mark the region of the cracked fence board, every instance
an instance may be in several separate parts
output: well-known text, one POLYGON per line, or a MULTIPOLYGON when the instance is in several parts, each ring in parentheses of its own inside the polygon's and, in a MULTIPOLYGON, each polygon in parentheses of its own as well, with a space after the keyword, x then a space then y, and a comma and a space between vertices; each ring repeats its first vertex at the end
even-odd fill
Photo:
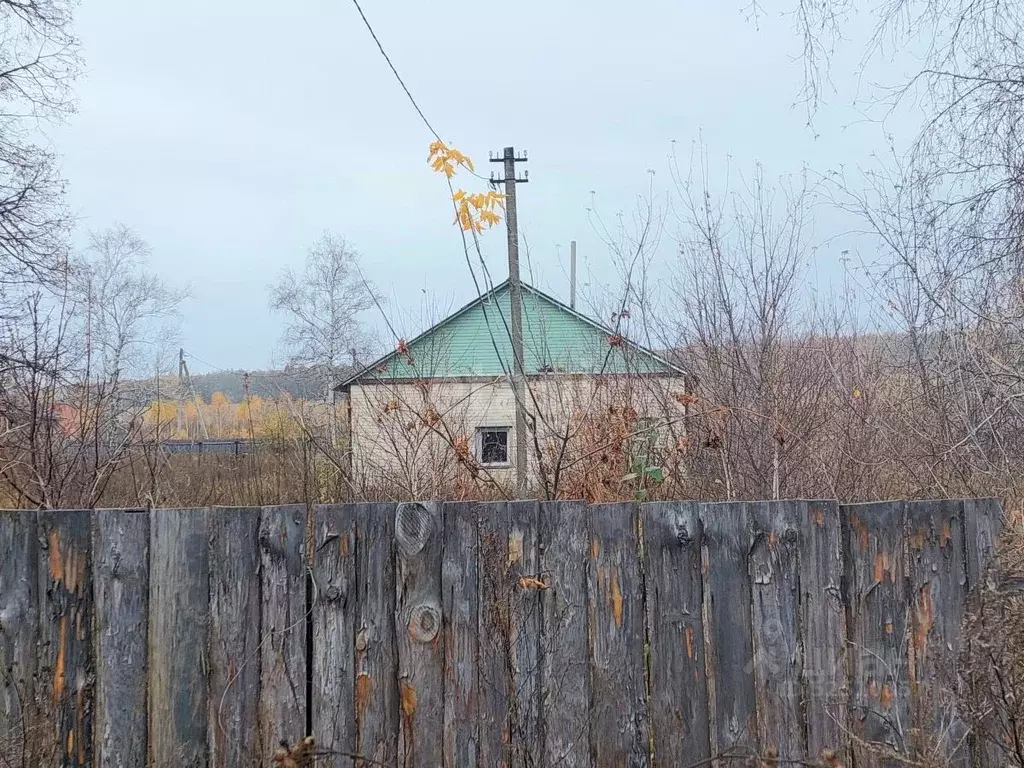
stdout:
POLYGON ((444 634, 442 630, 441 579, 443 519, 438 506, 433 503, 406 503, 398 505, 395 515, 396 591, 395 629, 397 638, 400 721, 398 748, 398 762, 402 767, 443 765, 442 737, 444 718, 444 634))
POLYGON ((38 612, 38 565, 39 551, 35 511, 0 511, 0 592, 0 748, 11 768, 26 768, 42 764, 42 757, 34 748, 40 745, 36 699, 36 647, 39 629, 38 612))
POLYGON ((513 749, 510 718, 513 708, 509 701, 515 686, 512 680, 514 659, 510 611, 512 589, 509 504, 500 501, 478 505, 479 600, 478 621, 479 666, 477 673, 480 750, 478 764, 484 766, 510 765, 509 752, 513 749))
POLYGON ((541 682, 540 718, 543 748, 542 765, 557 765, 571 768, 590 765, 589 743, 590 733, 590 677, 588 663, 587 539, 589 507, 577 502, 542 503, 540 511, 540 554, 541 572, 549 588, 542 593, 541 682))
POLYGON ((804 741, 803 694, 801 682, 802 653, 799 644, 799 543, 797 502, 788 501, 767 501, 750 504, 754 522, 755 540, 750 556, 754 666, 759 748, 760 755, 774 755, 784 762, 800 760, 807 755, 804 741))
POLYGON ((91 763, 93 758, 92 737, 95 671, 92 640, 93 594, 91 550, 91 511, 39 511, 38 516, 38 533, 44 551, 39 559, 40 590, 38 666, 42 688, 39 703, 46 725, 39 735, 44 746, 43 763, 66 766, 84 766, 91 763))
POLYGON ((149 511, 111 510, 94 511, 93 534, 94 587, 96 611, 95 631, 97 664, 96 669, 95 762, 99 768, 131 768, 145 764, 148 752, 146 720, 146 684, 149 581, 149 511))
POLYGON ((808 755, 816 758, 827 748, 843 754, 848 750, 847 722, 849 690, 846 655, 846 615, 842 592, 843 574, 842 530, 838 502, 833 501, 798 502, 800 542, 800 573, 801 640, 803 649, 803 667, 802 680, 806 704, 808 755))
POLYGON ((336 767, 353 766, 351 754, 357 754, 355 673, 357 593, 356 586, 356 519, 354 506, 349 505, 319 505, 314 508, 314 556, 313 560, 314 602, 312 609, 312 732, 319 748, 329 753, 318 759, 319 765, 336 767))
POLYGON ((716 754, 743 749, 755 749, 758 732, 755 701, 751 615, 750 608, 752 597, 748 558, 753 542, 753 528, 748 505, 740 502, 702 504, 699 512, 704 531, 703 563, 704 567, 704 587, 705 637, 709 674, 708 684, 712 731, 712 752, 716 754))
POLYGON ((985 499, 967 500, 963 501, 963 513, 969 589, 981 586, 988 568, 992 564, 996 554, 997 543, 1003 527, 1003 511, 998 499, 985 499))
POLYGON ((260 692, 260 561, 259 538, 260 512, 258 508, 214 508, 210 517, 210 700, 208 724, 212 765, 216 768, 240 768, 257 764, 266 757, 258 738, 257 709, 260 692))
POLYGON ((592 506, 588 514, 589 534, 588 600, 590 635, 592 700, 590 738, 592 759, 598 765, 639 767, 648 765, 650 760, 650 737, 646 710, 643 595, 638 550, 636 504, 623 503, 592 506))
POLYGON ((659 766, 680 766, 707 760, 711 755, 702 609, 701 543, 702 533, 697 504, 692 502, 664 502, 641 504, 644 540, 648 637, 650 644, 650 716, 653 735, 654 763, 659 766))
POLYGON ((911 684, 917 723, 929 740, 920 746, 925 753, 941 756, 943 765, 969 767, 971 762, 967 741, 969 729, 957 714, 956 701, 961 692, 958 678, 957 659, 962 647, 961 628, 967 605, 967 569, 963 525, 963 504, 959 501, 916 501, 907 503, 908 563, 912 623, 910 650, 913 661, 911 684))
MULTIPOLYGON (((997 544, 1003 525, 1003 513, 999 500, 991 499, 964 500, 963 513, 970 610, 978 610, 981 592, 994 582, 988 572, 989 566, 993 564, 997 544)), ((979 766, 1000 766, 1006 760, 1002 746, 990 739, 973 737, 972 742, 975 764, 979 766)), ((965 641, 969 643, 974 639, 968 636, 965 641)))
POLYGON ((445 691, 443 733, 443 765, 448 766, 472 766, 478 764, 479 726, 477 705, 478 671, 478 565, 479 557, 476 503, 447 503, 443 506, 444 544, 442 567, 442 596, 445 691))
POLYGON ((208 689, 209 571, 209 510, 201 509, 161 509, 150 512, 150 574, 149 679, 148 692, 149 714, 150 768, 203 768, 209 765, 207 735, 208 689))
POLYGON ((367 757, 366 764, 357 760, 356 765, 396 765, 399 724, 399 703, 397 683, 397 657, 395 627, 396 595, 394 542, 395 505, 382 503, 354 505, 356 521, 356 597, 357 605, 355 661, 355 703, 356 753, 367 757))
POLYGON ((542 598, 548 578, 541 571, 539 556, 539 503, 532 501, 509 502, 508 571, 510 579, 509 620, 512 688, 510 700, 509 729, 510 764, 513 768, 538 766, 542 760, 539 717, 540 683, 540 646, 542 611, 542 598))
POLYGON ((905 505, 902 501, 841 506, 844 530, 851 685, 850 725, 856 742, 853 751, 857 768, 898 764, 864 747, 863 742, 874 742, 905 755, 909 746, 910 706, 907 654, 908 607, 905 586, 904 535, 905 505))
POLYGON ((303 504, 278 507, 264 507, 261 512, 260 529, 262 638, 260 648, 260 693, 258 709, 259 740, 263 754, 271 754, 281 740, 296 745, 306 734, 306 654, 307 626, 305 545, 307 509, 303 504))

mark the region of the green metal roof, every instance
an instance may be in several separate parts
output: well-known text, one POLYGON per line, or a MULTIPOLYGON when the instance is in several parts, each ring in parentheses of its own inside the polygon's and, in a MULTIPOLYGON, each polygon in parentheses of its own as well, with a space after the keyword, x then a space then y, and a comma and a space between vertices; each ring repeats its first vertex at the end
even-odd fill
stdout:
MULTIPOLYGON (((418 379, 508 375, 513 361, 510 338, 510 303, 507 280, 407 343, 407 351, 397 350, 381 358, 342 382, 339 388, 361 381, 375 380, 418 379)), ((523 283, 523 335, 525 372, 529 375, 547 372, 583 373, 658 373, 683 374, 678 367, 652 352, 627 341, 614 346, 610 341, 615 332, 532 287, 523 283)))

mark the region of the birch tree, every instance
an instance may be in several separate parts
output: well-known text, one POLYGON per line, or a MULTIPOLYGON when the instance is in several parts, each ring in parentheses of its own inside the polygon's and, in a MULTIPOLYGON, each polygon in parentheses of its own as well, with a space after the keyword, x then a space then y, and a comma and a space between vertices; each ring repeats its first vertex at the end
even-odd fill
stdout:
MULTIPOLYGON (((294 365, 315 367, 320 371, 325 402, 332 403, 339 370, 353 350, 365 343, 359 315, 374 305, 373 287, 362 279, 359 268, 359 254, 340 236, 326 231, 309 250, 302 272, 287 267, 270 290, 270 306, 285 317, 282 341, 289 354, 289 362, 294 365)), ((330 421, 332 446, 336 441, 336 427, 332 408, 330 421)))

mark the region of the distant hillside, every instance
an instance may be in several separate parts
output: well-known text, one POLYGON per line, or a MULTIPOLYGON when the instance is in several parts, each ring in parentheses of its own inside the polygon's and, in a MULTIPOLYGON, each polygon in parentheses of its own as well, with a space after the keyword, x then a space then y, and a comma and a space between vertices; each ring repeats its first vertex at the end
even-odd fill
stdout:
MULTIPOLYGON (((284 393, 296 399, 317 400, 324 398, 323 381, 318 372, 310 369, 292 369, 290 370, 273 370, 249 372, 249 394, 263 398, 274 398, 284 393)), ((208 402, 214 392, 221 392, 232 402, 241 402, 245 397, 244 372, 216 372, 192 375, 192 380, 196 393, 208 402)), ((338 371, 338 378, 348 374, 348 367, 338 371)))
MULTIPOLYGON (((318 371, 308 369, 249 371, 249 395, 267 399, 274 399, 284 394, 298 400, 324 400, 323 382, 318 371)), ((208 403, 215 392, 221 392, 230 402, 239 403, 245 399, 245 371, 222 371, 207 373, 192 373, 191 380, 196 394, 208 403)), ((159 381, 151 379, 125 383, 124 396, 144 404, 158 397, 174 399, 178 396, 178 377, 164 376, 159 381)), ((336 371, 339 380, 351 372, 347 366, 336 371)), ((191 391, 184 394, 187 400, 193 396, 191 391)))

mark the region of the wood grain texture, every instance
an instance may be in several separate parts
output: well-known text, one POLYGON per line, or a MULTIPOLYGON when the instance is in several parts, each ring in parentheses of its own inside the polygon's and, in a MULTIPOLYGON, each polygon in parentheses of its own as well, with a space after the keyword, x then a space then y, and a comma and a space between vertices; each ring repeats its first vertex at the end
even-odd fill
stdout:
POLYGON ((843 579, 842 529, 838 503, 834 501, 799 502, 800 566, 799 572, 803 665, 802 680, 806 706, 808 754, 817 758, 826 747, 845 755, 848 751, 847 726, 849 693, 846 644, 846 614, 842 591, 843 579))
POLYGON ((401 711, 397 761, 402 766, 438 766, 443 764, 442 738, 444 717, 444 634, 442 629, 441 578, 443 520, 440 510, 435 503, 398 504, 395 523, 396 565, 396 629, 398 660, 398 679, 401 711))
POLYGON ((319 505, 314 508, 314 547, 313 576, 315 585, 312 612, 312 731, 319 747, 328 753, 318 760, 322 766, 352 766, 351 754, 356 754, 355 671, 357 601, 356 576, 356 513, 352 505, 319 505))
POLYGON ((790 501, 767 501, 750 504, 754 520, 755 542, 750 555, 750 569, 752 576, 752 623, 759 754, 775 756, 784 761, 803 759, 807 753, 804 739, 803 688, 801 681, 802 651, 799 640, 799 520, 797 503, 790 501))
POLYGON ((701 570, 701 543, 703 532, 696 502, 665 502, 641 504, 645 551, 647 623, 650 648, 650 714, 653 737, 654 765, 669 767, 695 763, 711 757, 704 636, 702 616, 703 590, 701 570))
POLYGON ((394 535, 395 504, 360 504, 354 506, 357 533, 356 564, 357 613, 355 659, 355 694, 356 753, 365 756, 376 764, 396 765, 398 750, 399 714, 397 644, 395 631, 396 593, 394 535))
MULTIPOLYGON (((41 764, 42 756, 38 750, 41 725, 37 706, 37 668, 36 652, 39 629, 39 539, 37 533, 35 511, 0 511, 0 607, 0 747, 12 768, 29 768, 41 764)), ((45 688, 38 695, 40 701, 50 693, 45 688)))
POLYGON ((634 503, 595 505, 588 514, 589 536, 588 600, 590 635, 592 701, 590 736, 592 760, 598 765, 641 767, 650 763, 650 737, 646 707, 643 591, 638 550, 637 519, 638 510, 634 503))
POLYGON ((148 651, 149 547, 149 511, 98 510, 93 513, 93 555, 94 569, 96 665, 95 763, 99 768, 128 768, 144 765, 148 754, 146 711, 148 651))
MULTIPOLYGON (((996 586, 996 580, 990 570, 995 558, 998 539, 1003 527, 1003 511, 998 499, 964 500, 963 512, 966 558, 968 577, 968 600, 969 610, 980 611, 983 590, 996 586)), ((1001 765, 1005 758, 1002 746, 991 738, 972 737, 971 744, 975 765, 986 768, 1001 765)), ((973 638, 967 637, 966 642, 973 642, 973 638)))
POLYGON ((442 565, 442 596, 445 693, 444 699, 443 758, 444 766, 470 766, 478 764, 479 726, 477 703, 478 683, 479 578, 478 573, 479 554, 476 503, 446 503, 443 508, 444 528, 444 549, 442 565))
POLYGON ((281 740, 296 745, 306 734, 307 623, 305 546, 307 509, 303 504, 279 507, 264 507, 261 512, 259 541, 261 560, 261 617, 260 693, 258 716, 259 735, 262 753, 270 755, 281 740))
POLYGON ((532 768, 541 764, 542 750, 540 723, 541 673, 540 652, 542 617, 542 597, 551 578, 542 571, 539 549, 539 525, 540 505, 533 501, 515 501, 509 503, 508 554, 509 597, 508 608, 510 638, 509 645, 511 675, 510 708, 508 721, 509 765, 514 767, 532 768))
POLYGON ((510 698, 514 693, 514 652, 512 648, 511 607, 513 599, 514 582, 519 576, 513 576, 510 561, 510 505, 502 501, 478 505, 479 598, 478 625, 479 666, 477 674, 480 751, 478 765, 508 765, 512 746, 510 719, 514 708, 510 698))
POLYGON ((997 543, 1003 527, 1003 511, 998 499, 985 499, 967 500, 963 501, 963 513, 968 576, 968 585, 970 589, 981 585, 989 565, 993 562, 996 552, 997 543))
POLYGON ((211 763, 216 768, 240 768, 257 764, 268 755, 258 737, 258 703, 260 699, 260 645, 261 637, 259 508, 214 508, 210 516, 210 699, 208 723, 211 763))
POLYGON ((91 763, 93 756, 92 736, 95 668, 92 638, 93 592, 91 553, 91 511, 40 511, 38 515, 39 537, 45 552, 39 561, 40 589, 38 668, 44 696, 39 704, 48 726, 40 736, 53 765, 84 766, 91 763))
POLYGON ((712 723, 712 753, 719 754, 740 749, 756 749, 758 732, 750 607, 752 598, 751 584, 748 568, 748 557, 753 545, 753 526, 748 505, 739 502, 705 504, 699 509, 704 531, 704 599, 706 656, 709 670, 709 707, 712 723))
POLYGON ((908 571, 911 606, 911 681, 914 713, 923 738, 918 747, 923 753, 941 756, 944 765, 968 767, 971 761, 967 740, 969 729, 957 714, 957 699, 962 692, 956 662, 962 648, 960 628, 965 616, 967 604, 967 568, 963 524, 963 503, 958 501, 916 501, 907 503, 907 520, 909 551, 908 571))
MULTIPOLYGON (((851 728, 858 741, 878 743, 903 755, 910 749, 909 730, 912 724, 907 656, 908 626, 908 606, 905 585, 906 571, 904 553, 905 504, 901 502, 841 506, 845 533, 851 682, 851 728)), ((858 767, 895 764, 855 744, 854 754, 858 767)))
POLYGON ((591 694, 589 664, 587 573, 588 549, 588 506, 577 502, 543 503, 540 514, 540 551, 541 573, 550 587, 542 592, 541 677, 541 731, 544 750, 542 764, 571 768, 590 765, 590 708, 591 694))
POLYGON ((207 672, 209 631, 209 510, 201 509, 161 509, 151 511, 150 531, 149 722, 150 762, 151 768, 179 768, 183 765, 202 768, 209 765, 208 744, 208 716, 209 696, 207 672))

